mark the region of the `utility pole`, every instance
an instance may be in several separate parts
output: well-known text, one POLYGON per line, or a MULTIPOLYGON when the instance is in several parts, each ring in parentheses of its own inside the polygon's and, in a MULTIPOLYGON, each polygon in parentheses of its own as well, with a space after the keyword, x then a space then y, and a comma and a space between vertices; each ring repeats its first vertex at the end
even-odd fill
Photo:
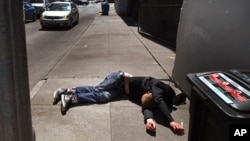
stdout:
POLYGON ((31 141, 36 139, 33 135, 31 116, 31 110, 29 90, 28 71, 27 61, 26 44, 25 30, 24 26, 23 13, 23 5, 22 0, 0 0, 0 141, 31 141))

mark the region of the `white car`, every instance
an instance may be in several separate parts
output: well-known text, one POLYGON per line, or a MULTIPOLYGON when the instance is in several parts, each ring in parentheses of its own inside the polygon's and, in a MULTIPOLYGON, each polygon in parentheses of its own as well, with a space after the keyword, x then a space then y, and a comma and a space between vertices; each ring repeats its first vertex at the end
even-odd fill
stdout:
POLYGON ((46 7, 44 11, 41 15, 40 22, 42 29, 44 29, 50 26, 65 26, 70 28, 73 27, 74 24, 78 24, 79 20, 79 12, 77 7, 74 3, 70 2, 54 2, 52 3, 51 3, 46 7))
POLYGON ((72 2, 78 5, 88 5, 89 4, 89 0, 71 0, 72 2))

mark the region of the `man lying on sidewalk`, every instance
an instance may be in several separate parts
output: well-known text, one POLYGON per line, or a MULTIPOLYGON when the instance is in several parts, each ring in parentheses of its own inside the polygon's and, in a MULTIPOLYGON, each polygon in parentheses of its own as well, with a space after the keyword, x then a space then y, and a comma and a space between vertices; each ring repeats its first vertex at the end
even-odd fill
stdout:
POLYGON ((173 129, 174 133, 180 135, 184 135, 184 129, 179 123, 175 122, 173 118, 170 113, 172 111, 173 105, 179 105, 184 102, 186 98, 184 94, 180 94, 176 95, 173 89, 168 85, 164 83, 159 80, 152 77, 136 77, 129 74, 125 72, 120 71, 118 72, 114 72, 108 75, 101 83, 96 86, 82 86, 68 89, 62 88, 57 89, 54 93, 54 100, 53 104, 55 104, 61 100, 61 113, 64 115, 70 106, 77 104, 92 103, 100 103, 107 102, 123 94, 127 94, 130 100, 137 103, 143 107, 143 113, 147 131, 156 132, 156 125, 155 121, 153 117, 153 111, 157 108, 159 108, 164 118, 169 124, 169 126, 173 129))

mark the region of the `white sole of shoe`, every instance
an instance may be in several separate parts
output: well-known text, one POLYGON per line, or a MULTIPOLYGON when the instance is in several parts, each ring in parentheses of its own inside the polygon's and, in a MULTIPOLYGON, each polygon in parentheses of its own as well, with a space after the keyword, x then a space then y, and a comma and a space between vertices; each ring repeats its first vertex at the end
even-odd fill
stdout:
POLYGON ((65 111, 66 105, 65 99, 65 95, 63 93, 61 96, 62 108, 63 108, 62 111, 65 111))

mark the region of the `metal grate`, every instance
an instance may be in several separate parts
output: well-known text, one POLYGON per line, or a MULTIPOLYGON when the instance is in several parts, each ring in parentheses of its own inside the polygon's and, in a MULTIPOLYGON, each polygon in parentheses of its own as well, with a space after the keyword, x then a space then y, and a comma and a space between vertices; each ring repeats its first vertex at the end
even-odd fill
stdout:
POLYGON ((164 4, 155 5, 157 4, 152 5, 148 4, 142 4, 139 10, 138 21, 138 30, 139 32, 147 35, 160 40, 167 43, 176 44, 177 31, 178 27, 179 20, 181 7, 181 4, 164 4))

